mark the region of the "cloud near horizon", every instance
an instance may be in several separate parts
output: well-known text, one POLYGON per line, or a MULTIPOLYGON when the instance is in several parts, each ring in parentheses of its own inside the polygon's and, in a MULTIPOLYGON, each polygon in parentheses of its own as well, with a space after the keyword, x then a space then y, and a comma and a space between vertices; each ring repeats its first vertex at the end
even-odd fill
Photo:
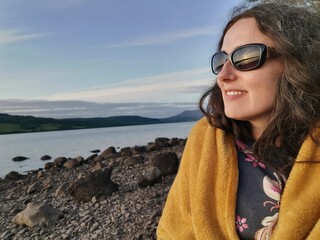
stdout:
POLYGON ((177 103, 141 103, 137 102, 133 103, 101 103, 82 101, 57 101, 35 100, 22 100, 12 99, 10 100, 0 100, 1 107, 0 112, 12 115, 29 115, 39 117, 62 118, 80 118, 103 117, 126 115, 137 115, 147 117, 160 118, 172 116, 180 113, 185 110, 193 110, 197 109, 197 105, 194 103, 183 102, 177 103))
POLYGON ((208 68, 200 68, 191 70, 160 75, 127 80, 119 83, 106 86, 95 87, 94 89, 88 89, 71 92, 62 93, 49 96, 41 99, 57 101, 58 100, 81 100, 95 102, 109 102, 116 103, 139 102, 147 103, 154 102, 162 103, 164 102, 168 103, 173 102, 197 102, 204 90, 208 88, 211 85, 212 81, 209 76, 212 73, 208 73, 208 68))
POLYGON ((180 113, 185 110, 193 110, 197 109, 197 104, 202 94, 212 83, 212 75, 207 68, 200 68, 191 70, 127 80, 126 81, 93 88, 56 94, 49 96, 46 95, 23 99, 4 99, 0 100, 0 113, 7 113, 13 115, 30 115, 40 117, 65 118, 74 118, 81 117, 85 118, 92 117, 105 117, 119 115, 138 115, 146 117, 154 117, 159 118, 172 116, 180 113))

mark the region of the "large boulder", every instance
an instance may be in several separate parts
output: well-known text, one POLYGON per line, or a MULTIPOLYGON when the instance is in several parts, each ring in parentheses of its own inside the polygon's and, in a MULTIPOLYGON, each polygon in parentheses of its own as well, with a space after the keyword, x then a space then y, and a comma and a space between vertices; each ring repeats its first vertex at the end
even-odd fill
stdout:
POLYGON ((135 155, 137 156, 129 157, 125 158, 122 163, 123 164, 129 166, 134 166, 134 165, 143 163, 145 159, 144 158, 142 155, 135 155))
POLYGON ((162 148, 162 147, 166 147, 169 146, 169 138, 161 137, 159 137, 155 139, 155 144, 162 148))
POLYGON ((153 151, 160 150, 163 148, 154 142, 151 142, 147 144, 146 147, 146 151, 148 152, 153 151))
POLYGON ((186 142, 186 139, 177 138, 173 138, 169 140, 168 144, 171 146, 184 146, 186 142))
POLYGON ((11 180, 15 181, 16 180, 22 179, 26 176, 24 175, 23 175, 15 171, 13 171, 9 172, 7 175, 6 173, 5 180, 11 180))
POLYGON ((131 156, 132 155, 131 148, 129 147, 125 147, 120 150, 120 154, 122 157, 131 156))
POLYGON ((146 147, 146 151, 154 151, 164 149, 162 148, 170 146, 169 145, 169 143, 170 139, 168 138, 162 137, 158 137, 160 138, 156 138, 154 142, 152 142, 148 143, 146 147))
POLYGON ((117 155, 117 153, 116 149, 112 146, 102 152, 101 155, 104 159, 108 159, 106 158, 111 157, 115 155, 116 153, 117 155))
POLYGON ((51 169, 56 166, 54 162, 47 162, 44 167, 47 172, 51 170, 49 169, 51 169))
POLYGON ((32 227, 39 224, 44 224, 48 226, 54 224, 57 220, 63 216, 62 212, 54 208, 47 203, 45 201, 44 203, 40 202, 32 202, 27 204, 27 206, 23 211, 19 213, 13 218, 12 222, 19 225, 25 225, 31 227, 32 227))
POLYGON ((179 165, 179 161, 177 156, 176 153, 172 152, 165 152, 163 153, 159 153, 155 155, 152 156, 150 160, 152 166, 156 167, 160 169, 162 175, 167 175, 176 174, 178 170, 179 165))
POLYGON ((87 176, 82 178, 71 184, 69 191, 72 196, 78 201, 88 202, 91 201, 94 196, 96 197, 105 196, 111 195, 114 191, 117 191, 119 186, 115 183, 110 180, 111 175, 112 171, 110 168, 105 168, 98 171, 95 171, 87 176))
POLYGON ((131 151, 132 155, 136 155, 141 154, 146 152, 146 150, 145 146, 135 146, 131 148, 131 151))
POLYGON ((107 166, 103 163, 99 161, 97 161, 91 168, 91 172, 99 171, 106 167, 107 166))
POLYGON ((57 166, 63 166, 64 164, 67 160, 67 158, 65 157, 59 157, 54 160, 54 165, 57 166))
POLYGON ((95 162, 101 162, 105 160, 105 159, 102 155, 98 155, 92 160, 95 162))
POLYGON ((79 162, 79 164, 84 164, 85 162, 84 158, 82 156, 78 156, 75 158, 73 158, 79 162))
POLYGON ((138 177, 138 185, 141 187, 149 186, 155 184, 153 183, 158 183, 162 181, 162 177, 161 172, 159 169, 159 168, 151 166, 146 169, 143 175, 139 176, 138 177))
POLYGON ((85 163, 89 163, 95 159, 98 155, 99 154, 93 154, 89 156, 84 160, 85 163))
POLYGON ((78 160, 76 159, 70 159, 66 161, 63 165, 63 167, 67 168, 68 169, 72 169, 77 167, 81 165, 80 164, 78 160))

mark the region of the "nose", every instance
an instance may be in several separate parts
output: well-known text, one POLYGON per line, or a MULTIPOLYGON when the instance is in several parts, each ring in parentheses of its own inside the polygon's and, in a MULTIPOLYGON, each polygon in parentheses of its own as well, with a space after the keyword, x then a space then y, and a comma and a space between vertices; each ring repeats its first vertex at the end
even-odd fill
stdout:
POLYGON ((218 75, 217 79, 219 80, 217 81, 226 81, 235 80, 235 70, 230 61, 228 60, 226 60, 226 61, 218 75))

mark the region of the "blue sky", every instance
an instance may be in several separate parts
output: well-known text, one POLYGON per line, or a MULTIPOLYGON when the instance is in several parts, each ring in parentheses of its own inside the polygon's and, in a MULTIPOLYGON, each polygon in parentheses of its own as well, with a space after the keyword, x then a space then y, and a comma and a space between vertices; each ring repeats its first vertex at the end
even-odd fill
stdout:
POLYGON ((228 12, 242 1, 230 0, 221 1, 205 0, 194 1, 188 0, 163 0, 159 1, 139 0, 2 0, 0 6, 0 112, 12 114, 62 118, 71 117, 87 117, 121 115, 138 115, 150 117, 164 117, 173 115, 187 109, 195 109, 201 94, 215 80, 210 70, 210 59, 215 50, 216 44, 221 30, 228 19, 228 12))

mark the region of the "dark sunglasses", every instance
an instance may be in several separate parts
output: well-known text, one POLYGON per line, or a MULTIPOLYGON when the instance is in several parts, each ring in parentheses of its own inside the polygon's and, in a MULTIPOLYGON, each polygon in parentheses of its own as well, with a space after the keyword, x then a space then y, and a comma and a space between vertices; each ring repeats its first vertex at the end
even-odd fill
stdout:
POLYGON ((228 54, 223 51, 218 52, 213 55, 211 61, 211 65, 212 71, 216 76, 221 71, 226 61, 229 60, 233 66, 235 68, 240 71, 247 71, 259 68, 263 65, 267 57, 273 57, 270 53, 274 53, 274 49, 266 46, 266 45, 259 43, 253 43, 251 44, 247 44, 239 47, 229 54, 228 54), (268 49, 268 54, 266 53, 268 49))

